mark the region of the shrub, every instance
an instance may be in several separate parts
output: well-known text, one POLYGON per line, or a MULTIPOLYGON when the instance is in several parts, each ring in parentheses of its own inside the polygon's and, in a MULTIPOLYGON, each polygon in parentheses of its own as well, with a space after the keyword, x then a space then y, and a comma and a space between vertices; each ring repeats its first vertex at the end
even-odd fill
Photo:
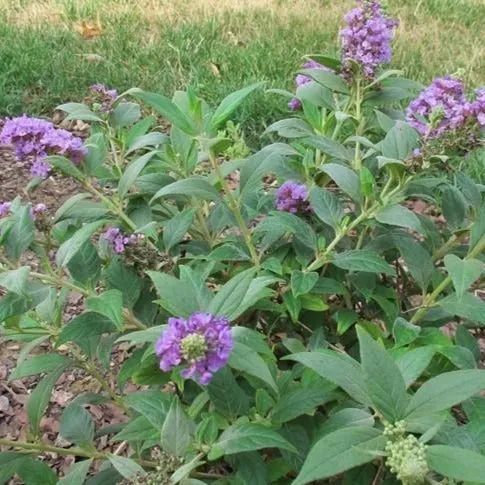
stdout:
MULTIPOLYGON (((479 146, 483 119, 483 96, 468 100, 458 76, 440 78, 418 96, 422 86, 381 65, 389 60, 393 25, 376 2, 366 2, 346 17, 343 60, 316 55, 300 74, 296 94, 287 93, 295 116, 276 122, 265 131, 275 141, 244 159, 227 159, 227 155, 246 151, 240 135, 224 138, 227 120, 244 99, 262 85, 253 85, 229 95, 214 111, 192 90, 175 93, 173 99, 136 89, 120 94, 97 85, 86 104, 70 103, 60 106, 70 118, 90 122, 91 132, 78 159, 67 148, 80 145, 69 137, 68 145, 53 144, 26 128, 7 142, 24 147, 55 172, 76 180, 82 189, 51 215, 48 207, 25 204, 18 198, 1 206, 1 286, 6 291, 0 302, 4 338, 25 344, 10 379, 44 374, 28 400, 29 433, 26 441, 0 440, 0 444, 11 449, 0 454, 0 483, 17 473, 25 483, 58 483, 54 472, 34 455, 50 452, 77 457, 60 484, 128 483, 307 484, 338 476, 341 484, 485 482, 485 443, 483 435, 485 372, 476 368, 481 351, 472 332, 485 324, 485 304, 474 292, 481 284, 485 221, 482 187, 452 167, 479 146), (42 440, 41 420, 59 376, 76 368, 99 383, 99 392, 78 394, 67 406, 60 419, 60 435, 72 445, 61 449, 42 440), (107 402, 115 404, 128 418, 124 424, 98 429, 87 407, 107 402), (85 309, 66 322, 70 293, 82 294, 85 309), (110 444, 124 443, 112 454, 99 446, 98 437, 108 434, 110 444), (110 361, 121 346, 129 352, 121 367, 110 361), (172 124, 168 133, 160 129, 160 116, 172 124), (416 202, 430 210, 412 211, 416 202), (414 98, 406 113, 401 107, 414 98)), ((29 187, 33 189, 43 181, 36 177, 29 187)), ((50 125, 48 140, 58 137, 50 125)))

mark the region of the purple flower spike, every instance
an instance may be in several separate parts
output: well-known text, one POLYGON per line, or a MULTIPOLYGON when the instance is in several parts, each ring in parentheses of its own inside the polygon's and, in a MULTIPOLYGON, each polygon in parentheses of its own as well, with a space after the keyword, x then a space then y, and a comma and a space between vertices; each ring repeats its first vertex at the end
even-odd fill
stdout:
POLYGON ((476 97, 472 105, 474 114, 476 118, 479 125, 483 128, 485 128, 485 86, 476 89, 475 93, 476 97))
POLYGON ((31 167, 31 172, 32 176, 41 178, 42 179, 46 179, 48 176, 50 172, 51 168, 49 164, 45 162, 44 162, 40 159, 36 159, 33 163, 31 167))
POLYGON ((41 215, 46 212, 47 208, 47 207, 45 204, 41 203, 38 204, 37 204, 30 209, 30 213, 33 218, 35 219, 37 216, 41 215))
POLYGON ((117 97, 118 97, 118 93, 116 89, 111 89, 107 88, 104 84, 98 83, 90 86, 89 90, 99 98, 102 104, 102 110, 108 114, 112 109, 113 104, 117 97))
POLYGON ((440 78, 436 78, 430 86, 423 90, 417 98, 411 102, 407 110, 407 120, 411 126, 415 128, 420 134, 429 138, 438 138, 443 134, 463 127, 469 119, 476 115, 476 106, 468 102, 465 96, 465 91, 463 83, 461 81, 450 76, 440 78))
POLYGON ((11 206, 11 202, 2 202, 4 203, 0 203, 0 217, 3 217, 7 215, 10 211, 11 206))
POLYGON ((211 314, 198 312, 192 314, 188 319, 180 318, 169 318, 168 325, 156 343, 155 348, 156 354, 160 359, 160 370, 169 371, 180 365, 185 366, 181 374, 184 379, 192 378, 204 386, 211 381, 213 374, 226 365, 233 347, 233 341, 229 321, 223 317, 217 317, 211 314))
POLYGON ((278 210, 293 213, 308 211, 308 191, 306 185, 298 183, 294 181, 287 181, 277 190, 276 207, 278 210))
POLYGON ((345 16, 346 27, 341 30, 343 76, 349 82, 352 78, 352 66, 354 62, 360 65, 364 76, 368 79, 374 78, 378 67, 383 64, 387 64, 391 61, 392 53, 391 43, 394 29, 398 24, 396 20, 386 17, 379 2, 375 0, 361 0, 360 5, 345 16))

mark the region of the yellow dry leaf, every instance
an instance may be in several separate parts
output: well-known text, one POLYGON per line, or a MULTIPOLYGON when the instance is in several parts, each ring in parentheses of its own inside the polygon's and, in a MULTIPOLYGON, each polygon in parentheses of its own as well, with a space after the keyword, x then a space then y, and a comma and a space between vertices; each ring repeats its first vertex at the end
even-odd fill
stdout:
POLYGON ((90 39, 101 36, 103 32, 103 30, 99 22, 95 24, 91 24, 84 21, 79 24, 76 24, 75 27, 76 31, 85 39, 90 39))
POLYGON ((214 75, 215 76, 219 78, 220 76, 221 78, 220 66, 217 64, 211 62, 210 65, 211 70, 214 75))

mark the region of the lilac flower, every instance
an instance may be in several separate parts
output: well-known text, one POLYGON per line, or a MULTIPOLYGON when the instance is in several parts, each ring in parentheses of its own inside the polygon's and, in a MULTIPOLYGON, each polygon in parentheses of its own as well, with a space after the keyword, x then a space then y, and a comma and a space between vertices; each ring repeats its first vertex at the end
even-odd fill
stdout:
POLYGON ((110 243, 116 253, 120 254, 124 252, 126 247, 137 243, 144 239, 144 234, 132 234, 128 236, 124 236, 119 228, 115 227, 111 227, 104 232, 103 237, 106 240, 110 243))
MULTIPOLYGON (((328 71, 332 71, 332 70, 324 66, 313 60, 309 60, 301 66, 305 69, 322 69, 328 71)), ((300 74, 298 74, 295 79, 295 83, 297 88, 308 83, 312 81, 310 77, 300 74)), ((296 98, 292 98, 288 104, 289 109, 294 111, 301 108, 301 102, 296 98)))
POLYGON ((217 317, 211 314, 198 312, 192 314, 188 319, 180 318, 169 318, 167 327, 162 334, 155 345, 156 354, 160 359, 160 370, 169 371, 180 365, 185 367, 182 373, 183 379, 193 378, 204 385, 209 383, 214 373, 226 365, 233 347, 233 343, 229 321, 223 317, 217 317))
POLYGON ((308 192, 307 188, 304 184, 300 184, 294 181, 287 181, 277 190, 276 208, 281 211, 284 211, 292 213, 303 212, 308 210, 308 192))
POLYGON ((78 163, 83 159, 87 152, 80 138, 74 136, 66 130, 58 129, 50 122, 42 119, 32 118, 24 116, 6 120, 0 135, 0 144, 7 145, 12 145, 15 150, 17 159, 23 160, 30 156, 34 158, 31 168, 32 175, 42 178, 46 178, 50 170, 50 166, 42 160, 47 156, 53 154, 63 155, 71 158, 74 163, 78 163))
POLYGON ((352 77, 352 69, 353 63, 359 64, 363 74, 368 79, 373 79, 378 67, 391 61, 392 53, 391 43, 394 29, 398 24, 396 20, 386 17, 379 2, 375 0, 360 0, 360 5, 345 16, 346 27, 341 30, 343 75, 346 80, 350 81, 352 77))
POLYGON ((440 78, 436 78, 431 85, 424 89, 416 99, 411 102, 407 110, 407 120, 410 125, 416 129, 419 133, 428 138, 436 138, 447 132, 456 130, 464 126, 467 122, 476 113, 476 107, 466 100, 464 86, 461 81, 450 76, 440 78))
POLYGON ((31 216, 35 219, 38 216, 46 212, 47 208, 46 204, 40 203, 32 207, 31 206, 30 212, 31 216))
POLYGON ((112 110, 112 106, 114 102, 118 96, 118 93, 116 89, 111 89, 107 88, 104 84, 99 83, 92 85, 88 88, 92 93, 98 95, 102 103, 102 110, 106 112, 110 112, 112 110))
POLYGON ((11 204, 11 202, 2 202, 4 203, 0 203, 0 217, 4 217, 6 215, 10 212, 11 204))
POLYGON ((476 89, 475 92, 476 98, 472 105, 473 107, 473 113, 476 118, 479 125, 483 128, 485 128, 485 86, 476 89))

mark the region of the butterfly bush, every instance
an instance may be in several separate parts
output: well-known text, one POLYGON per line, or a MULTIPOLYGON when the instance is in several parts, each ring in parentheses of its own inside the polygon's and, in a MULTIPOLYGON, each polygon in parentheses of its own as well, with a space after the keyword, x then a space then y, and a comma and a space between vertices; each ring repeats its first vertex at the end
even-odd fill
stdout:
POLYGON ((84 158, 87 152, 81 139, 74 136, 66 130, 56 128, 53 123, 42 119, 34 118, 23 115, 23 116, 6 120, 0 134, 0 144, 13 146, 17 159, 22 161, 29 157, 33 159, 31 169, 32 175, 42 178, 46 178, 50 171, 50 165, 44 161, 45 157, 55 154, 69 157, 74 163, 79 164, 84 158))
POLYGON ((346 27, 342 29, 340 33, 342 48, 343 75, 347 80, 351 80, 353 75, 353 66, 355 62, 366 79, 372 79, 381 65, 390 63, 392 55, 391 43, 394 29, 398 25, 397 21, 386 16, 379 2, 372 0, 361 0, 361 5, 344 16, 346 27))
MULTIPOLYGON (((328 71, 332 71, 332 70, 315 61, 310 59, 303 64, 302 69, 322 69, 328 71)), ((298 74, 295 79, 295 85, 297 88, 311 82, 311 78, 302 74, 298 74)), ((297 110, 301 108, 301 102, 298 98, 294 98, 289 101, 288 106, 290 110, 297 110)))
POLYGON ((229 323, 226 318, 200 312, 192 314, 188 319, 180 318, 169 318, 167 327, 155 345, 156 354, 160 359, 160 370, 169 371, 178 366, 183 366, 182 375, 185 379, 192 378, 205 385, 211 381, 213 374, 226 365, 233 347, 233 342, 229 323))
POLYGON ((345 18, 340 56, 317 55, 303 67, 318 70, 312 78, 300 74, 295 81, 305 107, 266 127, 261 150, 242 151, 240 133, 228 120, 261 83, 241 88, 212 108, 193 87, 169 97, 136 89, 127 92, 120 103, 114 90, 96 84, 85 103, 67 103, 58 108, 90 125, 89 155, 79 164, 86 148, 48 122, 24 117, 6 122, 1 139, 26 157, 52 166, 51 177, 72 177, 80 189, 57 208, 39 200, 37 179, 13 201, 0 203, 0 339, 23 347, 8 380, 30 379, 21 438, 0 437, 0 479, 33 485, 44 483, 303 485, 315 483, 410 484, 485 483, 485 451, 479 431, 485 428, 485 380, 478 338, 485 324, 485 303, 482 298, 485 243, 485 204, 483 186, 466 170, 472 157, 483 157, 485 88, 472 89, 456 76, 439 77, 427 88, 386 68, 394 24, 375 1, 362 3, 345 18), (59 379, 71 401, 58 406, 62 414, 46 434, 44 417, 59 379), (71 454, 74 465, 57 478, 50 456, 71 454), (92 406, 116 416, 116 424, 100 427, 92 406), (86 384, 81 390, 61 375, 81 376, 86 384))

